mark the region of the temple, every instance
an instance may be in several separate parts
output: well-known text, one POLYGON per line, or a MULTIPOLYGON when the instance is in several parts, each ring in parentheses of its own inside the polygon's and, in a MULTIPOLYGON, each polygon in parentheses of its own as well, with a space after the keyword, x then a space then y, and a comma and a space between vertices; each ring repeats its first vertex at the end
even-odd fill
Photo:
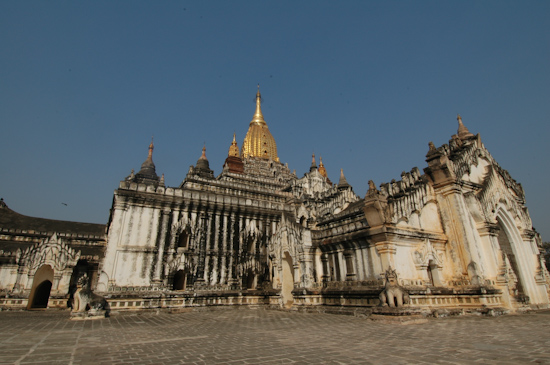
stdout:
POLYGON ((156 175, 152 140, 140 171, 123 179, 115 192, 109 220, 105 226, 81 223, 61 222, 23 216, 11 211, 4 202, 0 208, 0 307, 17 308, 66 307, 80 277, 87 275, 94 291, 106 297, 112 310, 128 310, 214 306, 261 306, 303 310, 368 311, 381 306, 475 311, 493 308, 509 311, 548 307, 550 278, 540 251, 542 239, 532 227, 522 187, 493 158, 478 135, 471 134, 458 115, 458 130, 446 144, 437 147, 430 141, 423 171, 416 167, 401 173, 400 179, 376 186, 371 180, 365 197, 357 196, 341 169, 337 185, 330 181, 324 164, 313 155, 310 169, 300 178, 279 160, 276 144, 261 111, 261 95, 258 87, 255 111, 240 150, 235 135, 228 139, 228 154, 220 174, 216 176, 210 166, 204 146, 196 164, 191 166, 179 186, 165 187, 164 177, 156 175))

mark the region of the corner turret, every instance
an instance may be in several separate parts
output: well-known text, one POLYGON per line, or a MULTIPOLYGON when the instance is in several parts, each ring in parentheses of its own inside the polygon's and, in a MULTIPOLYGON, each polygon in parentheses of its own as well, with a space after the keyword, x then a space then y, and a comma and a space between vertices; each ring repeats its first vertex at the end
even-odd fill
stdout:
POLYGON ((344 175, 343 170, 342 168, 341 171, 340 178, 338 184, 338 188, 339 190, 351 188, 351 187, 347 181, 344 175))
POLYGON ((207 147, 203 146, 202 153, 197 162, 195 168, 194 166, 193 172, 194 174, 204 178, 214 178, 213 169, 212 171, 209 167, 209 162, 206 156, 206 148, 207 147))
POLYGON ((133 175, 133 172, 129 178, 134 182, 148 184, 152 184, 157 185, 159 182, 159 178, 156 172, 155 163, 154 165, 152 157, 154 148, 153 137, 149 146, 148 155, 147 159, 141 164, 141 170, 137 174, 133 175))
POLYGON ((238 145, 237 145, 235 133, 234 132, 232 144, 229 149, 228 156, 225 161, 224 166, 224 170, 232 173, 236 173, 243 174, 244 172, 244 165, 242 160, 240 157, 238 145))
POLYGON ((312 154, 312 162, 310 168, 310 172, 314 172, 312 171, 317 170, 317 167, 315 159, 315 154, 312 154))

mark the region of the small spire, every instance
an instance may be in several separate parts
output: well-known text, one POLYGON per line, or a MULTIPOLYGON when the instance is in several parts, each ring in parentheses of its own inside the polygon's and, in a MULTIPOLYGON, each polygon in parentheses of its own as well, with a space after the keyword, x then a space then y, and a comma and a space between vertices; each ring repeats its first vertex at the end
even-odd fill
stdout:
POLYGON ((229 157, 240 157, 239 149, 236 140, 236 135, 234 132, 233 139, 233 140, 229 149, 228 156, 229 157))
POLYGON ((457 117, 458 125, 459 123, 458 131, 457 133, 459 138, 463 140, 469 138, 474 137, 474 136, 467 128, 463 123, 460 114, 458 114, 457 117))
POLYGON ((135 181, 139 183, 154 183, 158 182, 158 177, 155 171, 155 165, 152 158, 154 146, 153 137, 148 149, 148 156, 146 160, 142 163, 140 171, 135 175, 135 181))
POLYGON ((154 146, 153 138, 154 138, 152 135, 151 143, 150 143, 148 152, 148 156, 147 160, 150 160, 152 163, 152 157, 154 146))
POLYGON ((207 160, 206 154, 205 153, 206 149, 205 145, 203 145, 202 152, 202 154, 199 159, 206 160, 207 160))
POLYGON ((328 175, 326 170, 322 161, 322 157, 320 155, 320 161, 319 168, 318 170, 320 174, 328 180, 329 183, 331 181, 328 179, 328 175))
POLYGON ((315 159, 315 154, 312 154, 312 162, 310 168, 310 172, 311 172, 317 169, 317 167, 315 159))
POLYGON ((342 189, 350 187, 350 186, 345 177, 343 171, 343 169, 341 169, 340 177, 338 185, 339 190, 340 189, 342 189))
POLYGON ((135 177, 135 173, 134 169, 131 169, 131 174, 125 179, 128 181, 132 181, 135 177))
POLYGON ((163 173, 160 179, 159 186, 164 186, 165 184, 165 180, 164 173, 163 173))

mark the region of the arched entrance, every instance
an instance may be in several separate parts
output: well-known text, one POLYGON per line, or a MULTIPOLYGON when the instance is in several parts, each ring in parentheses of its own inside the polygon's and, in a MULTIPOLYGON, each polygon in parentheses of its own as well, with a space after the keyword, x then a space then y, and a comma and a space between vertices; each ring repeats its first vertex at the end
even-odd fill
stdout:
POLYGON ((187 273, 183 270, 179 270, 174 274, 173 283, 173 290, 184 290, 186 289, 187 281, 187 273))
POLYGON ((502 211, 499 211, 499 215, 497 217, 497 224, 499 229, 497 238, 500 248, 508 260, 511 269, 517 280, 515 284, 514 293, 515 298, 520 302, 528 303, 529 299, 527 291, 528 284, 522 270, 521 263, 521 252, 518 252, 518 247, 516 247, 514 236, 515 231, 511 228, 508 216, 504 215, 502 211))
POLYGON ((284 256, 282 260, 282 287, 281 294, 283 302, 283 306, 286 308, 290 308, 293 304, 293 298, 292 291, 294 288, 294 274, 293 261, 288 251, 285 251, 284 256))
POLYGON ((256 289, 257 281, 257 275, 255 275, 253 269, 251 268, 246 271, 246 272, 242 277, 242 288, 245 289, 256 289))
POLYGON ((47 308, 50 293, 52 286, 54 275, 53 268, 49 265, 44 265, 35 272, 33 283, 31 290, 27 307, 27 309, 43 309, 47 308))

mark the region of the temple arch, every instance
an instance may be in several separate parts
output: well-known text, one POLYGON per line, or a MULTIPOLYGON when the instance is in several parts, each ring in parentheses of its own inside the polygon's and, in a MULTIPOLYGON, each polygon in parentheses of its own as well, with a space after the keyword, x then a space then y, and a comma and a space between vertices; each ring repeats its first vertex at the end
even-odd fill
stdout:
POLYGON ((50 294, 54 277, 54 272, 53 268, 49 265, 42 265, 36 272, 34 276, 33 282, 28 302, 27 309, 38 309, 47 308, 50 294))
POLYGON ((498 207, 496 215, 497 225, 499 229, 497 239, 501 250, 508 260, 513 271, 517 278, 517 284, 515 290, 515 296, 518 301, 528 303, 530 300, 530 296, 536 293, 531 293, 534 289, 535 284, 531 278, 531 273, 529 273, 529 266, 525 257, 525 253, 522 249, 523 240, 514 220, 508 212, 502 207, 498 207))
POLYGON ((293 261, 288 251, 285 251, 283 257, 281 261, 282 267, 282 286, 281 291, 282 303, 285 308, 289 308, 292 307, 294 300, 292 293, 292 291, 294 288, 294 270, 293 261))
POLYGON ((174 274, 173 281, 173 287, 172 289, 176 291, 186 290, 187 285, 188 273, 184 270, 179 270, 174 274))

